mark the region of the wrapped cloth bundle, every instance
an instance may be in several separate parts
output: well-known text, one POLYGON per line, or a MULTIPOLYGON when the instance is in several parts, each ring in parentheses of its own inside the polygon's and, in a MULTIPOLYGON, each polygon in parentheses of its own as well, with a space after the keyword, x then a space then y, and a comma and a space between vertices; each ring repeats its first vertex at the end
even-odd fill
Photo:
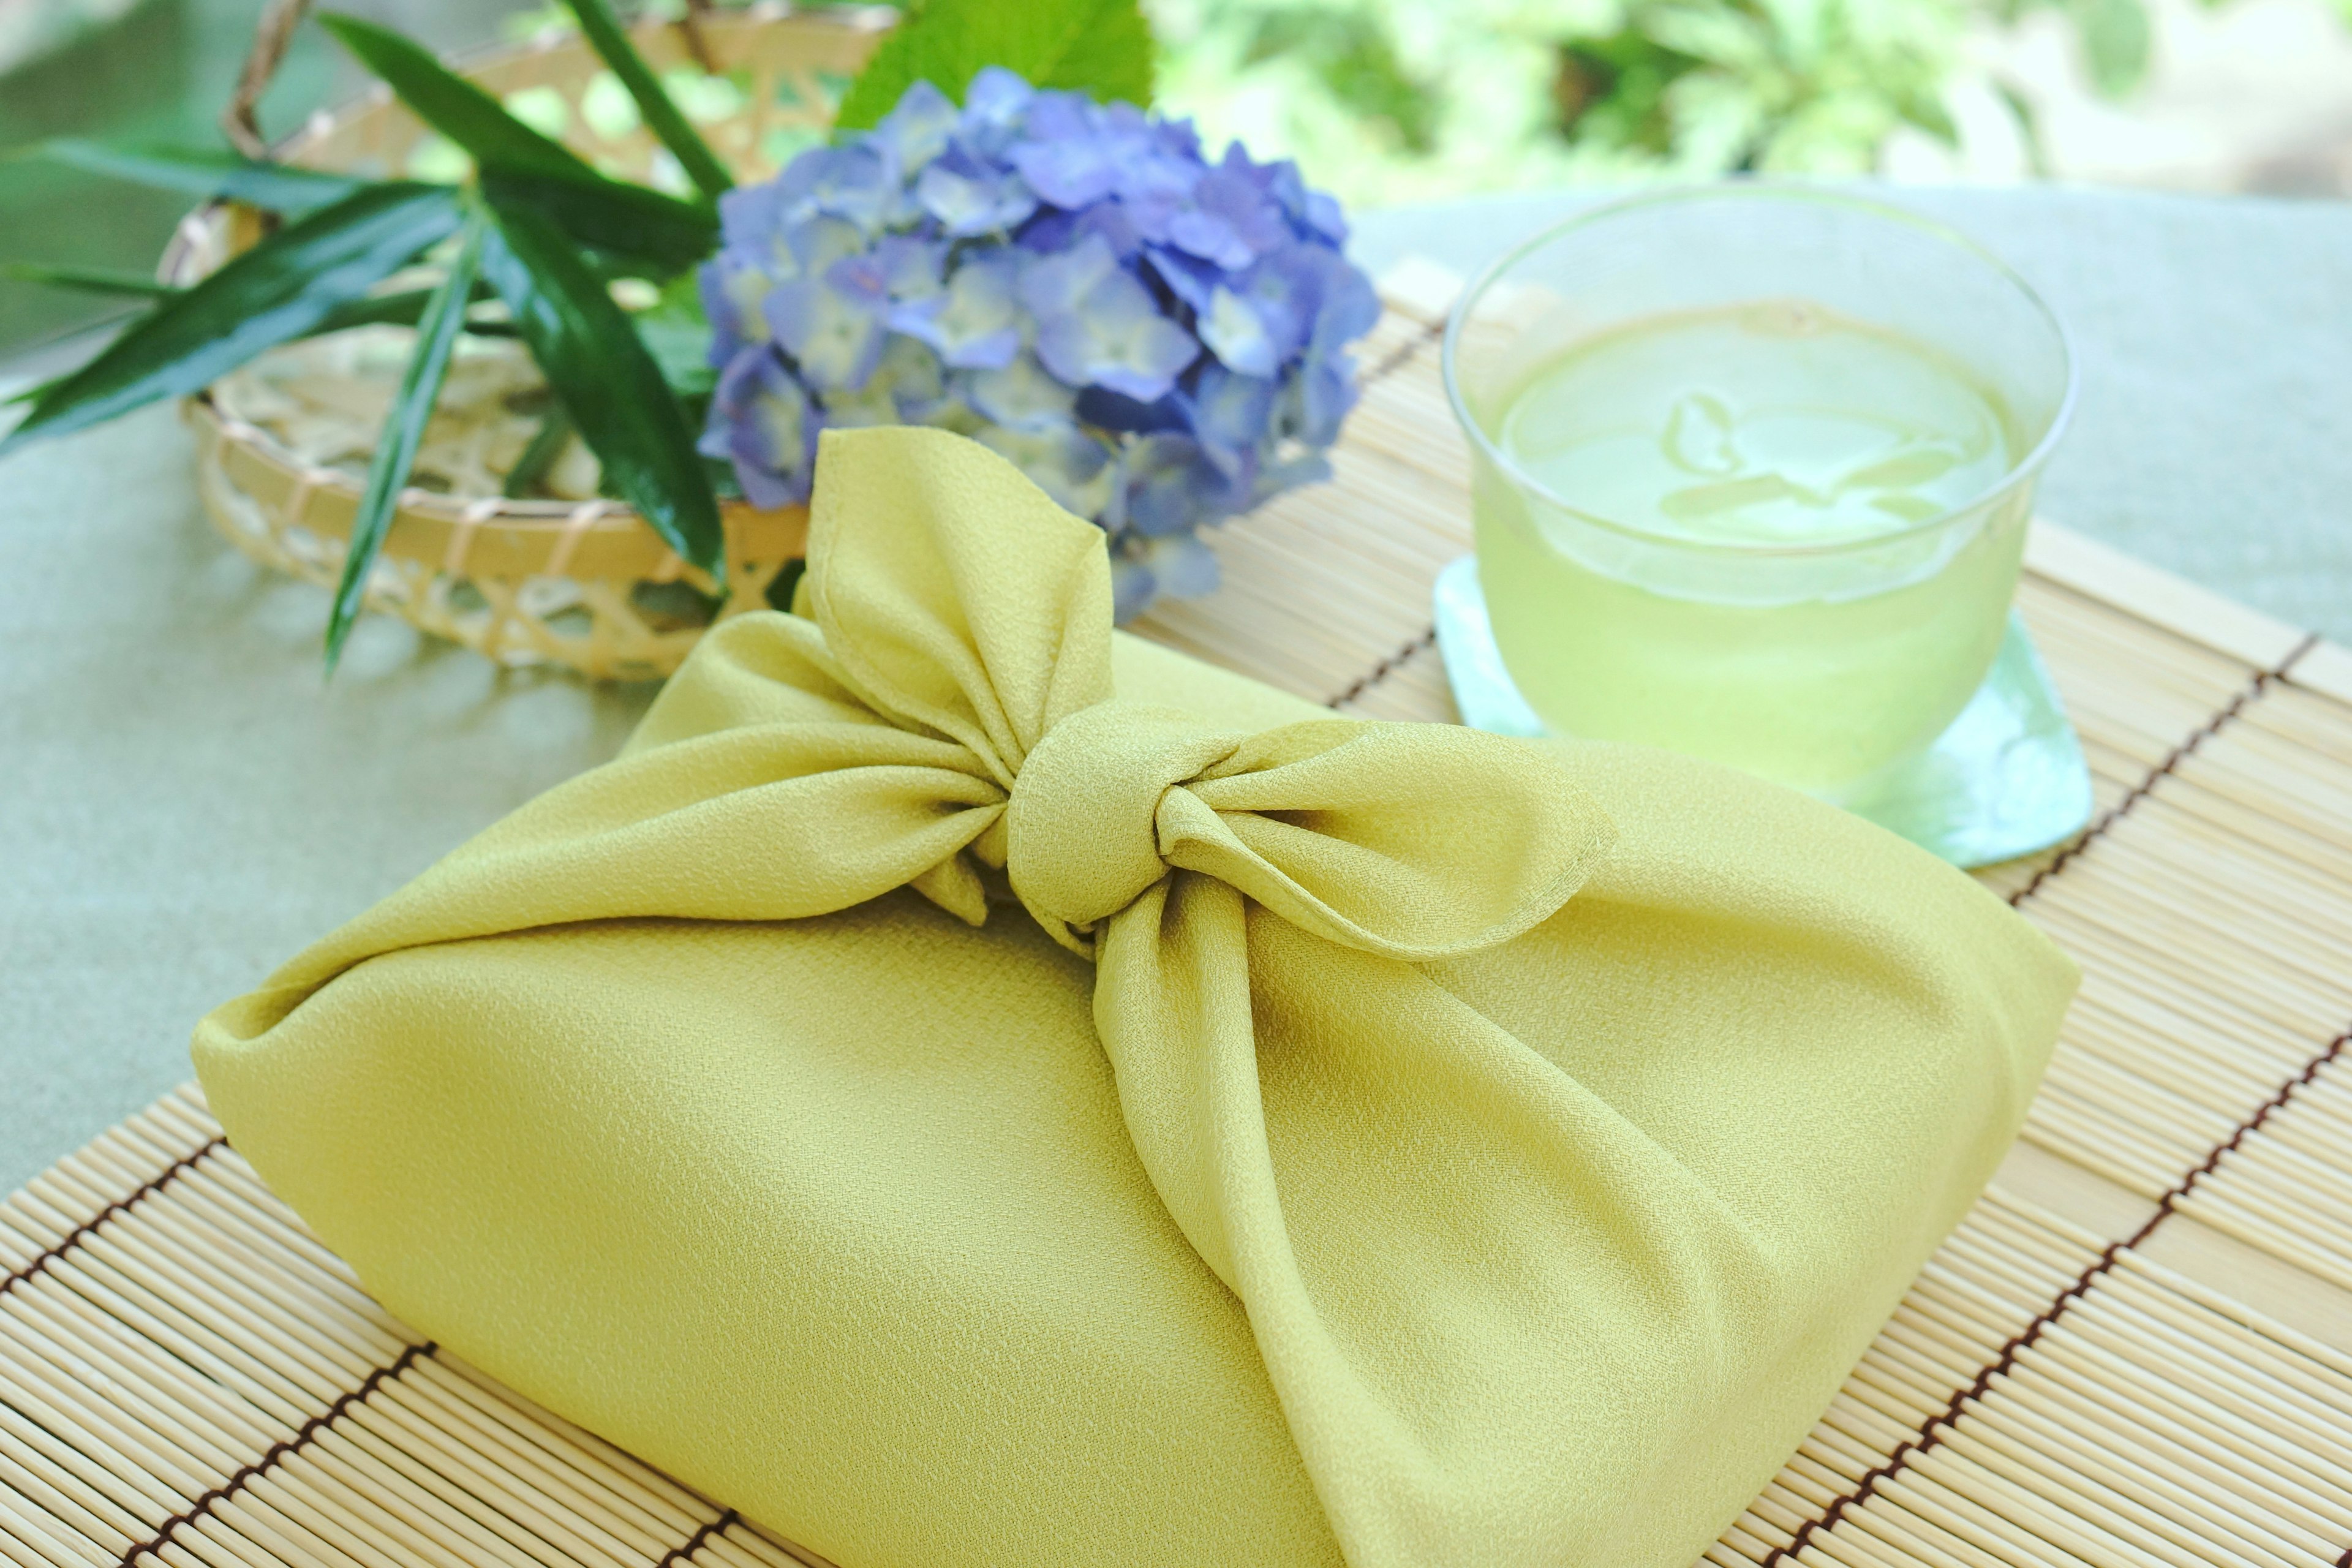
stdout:
POLYGON ((739 618, 708 637, 619 758, 529 805, 200 1026, 196 1064, 233 1142, 396 1313, 518 1388, 845 1568, 1202 1563, 1685 1567, 1775 1472, 2010 1144, 2076 979, 2053 946, 1962 875, 1857 818, 1717 767, 1632 749, 1514 742, 1449 726, 1355 722, 1115 633, 1103 540, 982 448, 936 430, 826 434, 799 615, 739 618))

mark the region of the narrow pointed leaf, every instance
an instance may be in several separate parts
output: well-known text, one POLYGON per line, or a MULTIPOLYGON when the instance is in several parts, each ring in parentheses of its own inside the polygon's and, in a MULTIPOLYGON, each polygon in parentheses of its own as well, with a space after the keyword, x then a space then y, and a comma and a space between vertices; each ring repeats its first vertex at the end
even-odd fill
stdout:
POLYGON ((365 584, 408 478, 463 326, 478 271, 486 223, 479 214, 468 221, 464 242, 447 275, 432 292, 419 321, 417 343, 378 440, 352 527, 345 561, 326 634, 326 667, 331 675, 362 603, 365 584))
POLYGON ((533 205, 578 242, 620 258, 650 260, 657 275, 684 268, 709 254, 716 243, 717 219, 709 208, 604 175, 558 142, 524 124, 488 94, 400 35, 348 16, 328 14, 320 19, 370 70, 380 76, 419 117, 474 157, 486 188, 502 207, 533 205))
POLYGON ((501 494, 509 499, 526 498, 543 482, 574 432, 569 418, 560 402, 550 407, 539 428, 506 477, 501 494))
POLYGON ((718 226, 715 212, 641 186, 598 177, 593 184, 566 177, 509 173, 485 167, 480 179, 485 193, 502 207, 527 205, 536 209, 580 244, 604 253, 633 274, 650 271, 658 278, 673 275, 706 258, 717 247, 718 226))
POLYGON ((447 187, 387 183, 369 187, 287 226, 185 290, 174 294, 136 321, 87 364, 47 389, 21 425, 0 444, 2 453, 39 436, 58 435, 100 423, 152 401, 195 392, 265 350, 317 331, 341 305, 361 299, 373 286, 456 230, 460 221, 457 194, 447 187))
POLYGON ((102 295, 152 300, 167 297, 179 290, 145 274, 19 262, 0 264, 0 276, 28 283, 102 295))
POLYGON ((20 404, 35 403, 65 378, 61 376, 33 383, 0 399, 0 408, 11 407, 20 404))
POLYGON ((629 319, 554 225, 533 208, 492 204, 493 226, 484 244, 482 273, 506 302, 520 334, 574 426, 603 465, 607 480, 685 560, 723 582, 725 547, 715 497, 683 412, 629 319))
MULTIPOLYGON (((176 297, 185 290, 142 274, 105 269, 50 266, 36 263, 0 263, 0 276, 37 284, 101 295, 152 300, 176 297)), ((416 325, 434 290, 418 289, 365 297, 332 310, 308 336, 373 324, 416 325)), ((512 336, 506 323, 499 321, 467 322, 467 330, 485 336, 512 336)), ((477 300, 491 297, 486 287, 476 288, 477 300)))
POLYGON ((485 90, 443 66, 430 52, 397 33, 346 14, 321 13, 318 20, 373 73, 383 80, 417 116, 473 156, 481 165, 516 173, 535 173, 593 182, 604 177, 563 145, 524 124, 485 90))
POLYGON ((64 164, 94 174, 204 199, 226 198, 291 216, 306 213, 344 199, 362 186, 359 180, 286 165, 256 162, 230 153, 108 144, 62 138, 37 144, 17 156, 64 164))
POLYGON ((730 175, 703 139, 694 131, 634 47, 605 0, 566 0, 587 39, 635 101, 646 127, 676 158, 703 195, 713 200, 734 185, 730 175))
MULTIPOLYGON (((417 325, 436 290, 418 289, 369 296, 335 308, 313 331, 312 335, 372 324, 417 325)), ((467 321, 464 330, 482 337, 509 337, 514 335, 509 325, 502 321, 467 321)), ((473 292, 476 301, 492 297, 486 287, 478 284, 473 292)))

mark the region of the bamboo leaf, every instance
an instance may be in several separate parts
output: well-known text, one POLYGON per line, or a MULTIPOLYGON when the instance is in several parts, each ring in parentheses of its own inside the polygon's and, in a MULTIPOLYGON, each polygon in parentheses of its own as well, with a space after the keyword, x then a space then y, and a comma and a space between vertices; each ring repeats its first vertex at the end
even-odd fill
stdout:
POLYGON ((835 120, 837 130, 866 130, 887 115, 915 79, 929 80, 960 102, 973 75, 988 64, 1009 68, 1039 88, 1079 89, 1099 99, 1150 104, 1154 73, 1154 41, 1136 0, 930 0, 887 36, 853 83, 835 120))
POLYGON ((473 157, 494 204, 507 211, 525 203, 535 207, 577 241, 616 257, 644 258, 664 273, 684 268, 708 256, 716 244, 717 218, 708 207, 604 176, 561 143, 527 126, 490 95, 442 65, 428 52, 400 35, 352 16, 328 14, 319 18, 369 69, 383 79, 419 117, 473 157))
POLYGON ((374 184, 289 226, 187 289, 175 293, 135 321, 86 365, 46 389, 24 421, 0 445, 2 454, 38 436, 59 435, 102 422, 153 400, 193 393, 269 348, 318 331, 335 312, 454 231, 460 222, 457 194, 446 187, 405 184, 374 184))
POLYGON ((579 433, 600 459, 608 481, 685 560, 723 583, 726 555, 716 500, 682 410, 627 316, 551 222, 533 208, 499 204, 491 203, 492 227, 486 238, 481 270, 509 308, 515 325, 579 433))
POLYGON ((564 177, 510 173, 484 166, 480 183, 486 195, 500 207, 531 206, 579 243, 604 253, 614 266, 633 272, 649 269, 665 278, 701 261, 716 248, 719 229, 715 214, 705 206, 683 202, 642 186, 597 177, 593 184, 564 177))
POLYGON ((0 399, 0 408, 11 407, 20 404, 35 403, 65 378, 60 376, 33 383, 0 399))
POLYGON ((37 263, 13 262, 0 265, 0 276, 28 283, 102 295, 154 300, 171 296, 178 290, 149 275, 104 269, 45 265, 37 263))
MULTIPOLYGON (((37 284, 103 295, 154 300, 177 297, 185 290, 142 274, 29 263, 0 263, 0 276, 37 284)), ((385 294, 373 294, 335 308, 305 335, 313 336, 370 324, 416 325, 434 290, 418 289, 385 294)), ((480 336, 513 336, 511 329, 505 321, 467 321, 467 330, 480 336)), ((476 287, 476 300, 491 297, 484 287, 476 287)), ((16 395, 19 399, 30 398, 29 393, 16 395)))
POLYGON ((161 189, 178 191, 199 199, 232 199, 290 216, 303 214, 347 198, 362 185, 358 180, 281 164, 255 162, 230 153, 104 144, 72 139, 60 139, 36 144, 15 156, 59 163, 90 173, 161 189))
MULTIPOLYGON (((436 290, 418 289, 368 296, 334 309, 308 336, 373 324, 417 325, 436 290)), ((479 337, 513 337, 511 325, 501 321, 466 321, 465 330, 479 337)), ((478 281, 472 293, 476 302, 494 297, 478 281)))
POLYGON ((318 20, 370 71, 383 79, 418 117, 472 155, 483 167, 598 183, 604 178, 563 145, 522 123, 485 90, 444 67, 430 52, 399 34, 350 15, 321 13, 318 20))
POLYGON ((432 415, 472 296, 482 253, 486 222, 478 213, 467 222, 464 242, 446 276, 432 292, 419 321, 417 343, 373 455, 326 633, 325 664, 331 676, 363 601, 364 588, 432 415))
POLYGON ((559 401, 549 408, 539 427, 506 477, 501 494, 509 499, 525 498, 542 484, 574 432, 570 420, 559 401))
POLYGON ((647 129, 669 150, 704 196, 713 200, 734 185, 730 175, 702 138, 693 130, 635 48, 605 0, 565 0, 592 47, 614 72, 636 104, 647 129))

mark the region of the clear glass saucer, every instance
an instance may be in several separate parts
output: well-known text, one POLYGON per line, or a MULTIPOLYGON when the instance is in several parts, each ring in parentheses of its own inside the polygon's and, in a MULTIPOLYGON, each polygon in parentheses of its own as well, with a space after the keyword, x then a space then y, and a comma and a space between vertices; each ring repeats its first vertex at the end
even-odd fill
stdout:
MULTIPOLYGON (((2094 808, 2091 783, 2080 743, 2021 617, 2011 610, 2007 636, 1984 682, 1965 710, 1926 753, 1882 775, 1840 805, 1958 866, 1969 868, 2012 859, 2070 839, 2088 824, 2094 808)), ((1433 595, 1437 640, 1458 710, 1465 725, 1496 733, 1534 738, 1549 731, 1518 692, 1493 640, 1474 556, 1463 556, 1440 572, 1433 595)))

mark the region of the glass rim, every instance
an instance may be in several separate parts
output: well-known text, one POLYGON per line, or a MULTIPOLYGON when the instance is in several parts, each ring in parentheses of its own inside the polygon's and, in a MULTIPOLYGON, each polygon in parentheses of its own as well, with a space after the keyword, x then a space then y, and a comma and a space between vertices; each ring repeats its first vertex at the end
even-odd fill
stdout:
POLYGON ((2069 426, 2079 391, 2079 363, 2064 323, 2033 287, 1995 253, 1950 225, 1888 203, 1798 182, 1743 178, 1640 192, 1599 204, 1550 224, 1507 249, 1466 283, 1448 312, 1441 346, 1441 374, 1449 406, 1474 446, 1515 484, 1553 508, 1603 529, 1643 542, 1736 557, 1797 557, 1831 554, 1893 544, 1931 534, 1981 509, 2037 475, 2069 426), (1985 489, 1928 519, 1891 531, 1811 542, 1697 540, 1610 518, 1568 501, 1528 472, 1496 445, 1467 406, 1457 375, 1458 345, 1470 309, 1511 268, 1540 248, 1579 229, 1632 211, 1655 206, 1695 205, 1729 200, 1786 201, 1835 207, 1906 226, 1977 259, 2012 288, 2053 333, 2063 369, 2064 387, 2046 429, 2032 447, 1985 489))

